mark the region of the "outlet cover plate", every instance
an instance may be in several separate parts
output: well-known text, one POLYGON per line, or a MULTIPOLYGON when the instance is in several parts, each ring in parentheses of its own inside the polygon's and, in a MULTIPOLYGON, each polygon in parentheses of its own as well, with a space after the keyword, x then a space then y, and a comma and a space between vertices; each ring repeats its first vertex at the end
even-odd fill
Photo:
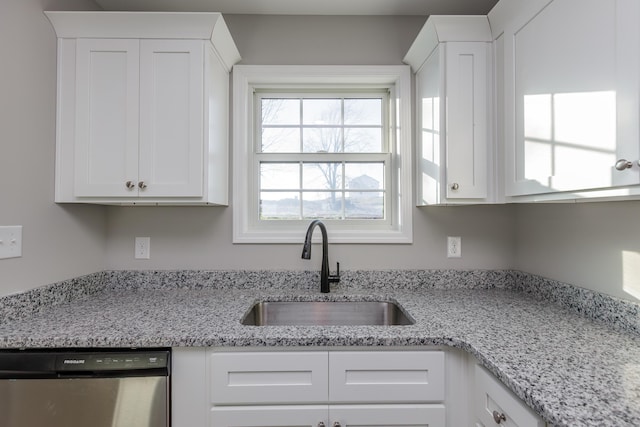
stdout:
POLYGON ((0 259, 15 258, 22 257, 22 226, 0 226, 0 259))
POLYGON ((457 236, 447 236, 447 258, 461 258, 461 237, 457 236))
POLYGON ((150 237, 135 237, 135 246, 134 259, 150 259, 150 237))

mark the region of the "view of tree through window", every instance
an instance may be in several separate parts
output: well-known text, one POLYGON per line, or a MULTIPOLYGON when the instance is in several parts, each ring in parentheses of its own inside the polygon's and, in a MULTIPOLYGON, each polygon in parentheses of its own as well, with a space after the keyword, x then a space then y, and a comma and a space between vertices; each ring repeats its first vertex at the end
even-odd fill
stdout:
POLYGON ((386 215, 385 196, 389 154, 386 139, 385 94, 320 97, 316 95, 291 97, 265 93, 260 95, 258 106, 260 136, 256 149, 259 171, 260 220, 336 219, 341 220, 355 219, 384 220, 386 215))

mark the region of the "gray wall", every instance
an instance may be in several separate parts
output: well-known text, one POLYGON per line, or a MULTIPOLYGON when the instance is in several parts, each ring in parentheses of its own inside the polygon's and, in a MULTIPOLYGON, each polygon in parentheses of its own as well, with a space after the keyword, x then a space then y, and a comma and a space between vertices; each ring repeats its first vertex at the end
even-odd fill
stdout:
MULTIPOLYGON (((108 267, 117 269, 174 268, 249 269, 319 269, 320 254, 315 251, 311 262, 300 260, 302 240, 297 245, 235 245, 231 244, 232 208, 174 208, 110 207, 108 213, 108 267), (133 260, 134 236, 151 236, 151 260, 133 260)), ((242 64, 289 64, 312 65, 335 64, 402 64, 402 58, 425 21, 425 17, 314 17, 231 15, 224 17, 243 57, 242 64)), ((330 258, 333 267, 337 260, 343 269, 442 268, 507 268, 512 265, 515 246, 512 208, 508 206, 461 207, 414 208, 414 245, 331 245, 330 258), (463 258, 454 260, 446 258, 446 235, 461 236, 463 258)))
POLYGON ((0 260, 0 296, 103 269, 105 265, 106 211, 104 207, 86 206, 62 206, 53 204, 56 94, 56 40, 54 31, 42 10, 68 10, 97 9, 96 3, 86 0, 0 0, 0 137, 0 225, 23 225, 23 258, 0 260))
POLYGON ((622 298, 640 301, 640 201, 627 201, 625 202, 521 205, 516 207, 515 218, 517 249, 514 267, 518 269, 613 295, 622 298))

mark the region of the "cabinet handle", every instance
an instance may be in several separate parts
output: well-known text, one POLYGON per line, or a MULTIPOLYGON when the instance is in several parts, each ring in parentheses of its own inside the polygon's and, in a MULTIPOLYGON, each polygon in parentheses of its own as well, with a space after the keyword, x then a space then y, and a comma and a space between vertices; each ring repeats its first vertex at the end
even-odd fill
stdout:
MULTIPOLYGON (((633 164, 631 161, 627 161, 626 159, 619 159, 615 164, 615 168, 619 171, 623 171, 623 170, 632 168, 633 164)), ((640 165, 640 160, 639 163, 640 165)))
POLYGON ((127 181, 125 184, 126 188, 130 190, 134 188, 135 186, 135 184, 131 181, 127 181))
POLYGON ((451 189, 455 191, 459 190, 460 187, 458 183, 454 183, 451 185, 451 189))
POLYGON ((138 187, 141 189, 145 189, 147 188, 147 184, 143 181, 141 181, 138 183, 138 187))
POLYGON ((500 424, 504 421, 506 421, 506 417, 504 413, 499 413, 498 411, 494 410, 492 414, 493 416, 493 418, 496 424, 500 424))

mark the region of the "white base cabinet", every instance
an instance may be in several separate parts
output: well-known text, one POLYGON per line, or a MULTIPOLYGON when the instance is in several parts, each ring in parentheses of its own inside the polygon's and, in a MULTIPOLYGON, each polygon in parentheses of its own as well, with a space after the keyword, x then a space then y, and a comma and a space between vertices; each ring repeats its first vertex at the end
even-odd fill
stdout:
POLYGON ((58 88, 55 202, 115 204, 228 204, 228 129, 229 71, 239 56, 220 14, 61 12, 46 12, 58 35, 58 88))
POLYGON ((443 403, 445 395, 444 352, 438 351, 327 351, 313 352, 268 352, 240 353, 212 352, 210 356, 211 410, 212 427, 266 426, 388 426, 414 426, 445 427, 445 407, 443 403))
POLYGON ((489 427, 495 425, 526 427, 544 427, 546 423, 468 354, 456 349, 407 349, 397 348, 372 351, 368 349, 323 350, 249 349, 238 351, 222 348, 174 348, 172 356, 172 427, 299 427, 408 427, 489 427))
POLYGON ((476 420, 476 426, 487 427, 498 425, 508 427, 543 427, 546 425, 544 421, 521 401, 485 369, 476 364, 474 379, 475 382, 473 390, 474 411, 476 420))

